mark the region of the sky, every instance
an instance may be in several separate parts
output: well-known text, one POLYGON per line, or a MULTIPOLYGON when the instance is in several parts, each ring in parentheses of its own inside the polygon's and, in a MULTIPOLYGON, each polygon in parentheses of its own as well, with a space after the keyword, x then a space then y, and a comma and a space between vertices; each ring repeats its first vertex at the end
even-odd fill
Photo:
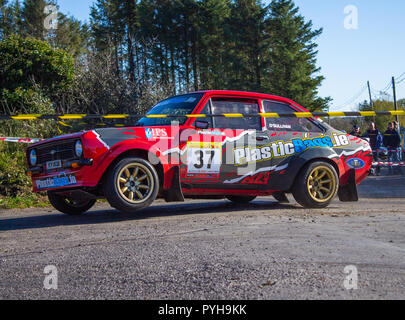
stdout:
MULTIPOLYGON (((369 99, 367 81, 370 81, 371 90, 373 99, 378 98, 380 91, 388 89, 386 98, 393 100, 393 93, 390 84, 393 76, 398 80, 405 76, 405 21, 404 17, 405 7, 405 0, 392 0, 388 1, 376 0, 295 0, 296 5, 300 8, 300 12, 307 20, 312 20, 314 28, 323 28, 323 34, 315 41, 319 44, 317 65, 321 68, 320 74, 326 78, 319 89, 319 96, 324 97, 329 96, 333 99, 330 111, 344 111, 357 110, 358 103, 369 99), (354 6, 357 11, 357 28, 348 29, 348 24, 352 27, 356 27, 353 8, 345 12, 346 6, 354 6)), ((83 21, 89 21, 90 6, 95 0, 57 0, 61 11, 70 14, 83 21)), ((397 84, 397 99, 405 98, 405 81, 397 84)))

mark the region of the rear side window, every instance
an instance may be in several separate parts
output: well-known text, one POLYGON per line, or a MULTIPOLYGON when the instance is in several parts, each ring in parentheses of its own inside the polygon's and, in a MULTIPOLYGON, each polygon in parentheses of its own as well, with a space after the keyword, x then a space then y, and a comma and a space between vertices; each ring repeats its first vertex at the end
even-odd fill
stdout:
MULTIPOLYGON (((266 126, 268 130, 273 131, 278 131, 311 132, 322 132, 323 130, 316 124, 312 120, 305 118, 293 118, 281 117, 279 118, 266 118, 266 126)), ((266 113, 287 113, 298 112, 287 104, 274 101, 263 101, 264 111, 266 113)))
MULTIPOLYGON (((217 98, 212 98, 212 112, 214 115, 227 114, 260 114, 259 104, 256 100, 248 99, 217 98)), ((214 128, 221 129, 247 129, 261 130, 261 121, 260 117, 227 118, 223 117, 214 117, 214 128)))

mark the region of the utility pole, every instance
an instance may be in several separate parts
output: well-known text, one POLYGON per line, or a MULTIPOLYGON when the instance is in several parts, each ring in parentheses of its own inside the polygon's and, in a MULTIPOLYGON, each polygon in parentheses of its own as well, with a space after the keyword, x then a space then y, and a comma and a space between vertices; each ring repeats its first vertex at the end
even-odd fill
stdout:
MULTIPOLYGON (((371 111, 374 111, 373 101, 372 99, 371 92, 370 83, 368 80, 367 83, 369 94, 370 103, 371 111)), ((374 118, 373 122, 375 122, 376 121, 375 117, 372 118, 374 118)))
MULTIPOLYGON (((393 95, 394 99, 394 103, 395 111, 399 110, 398 109, 396 96, 396 92, 395 79, 396 78, 392 77, 393 95)), ((398 125, 398 132, 401 138, 401 126, 399 121, 399 117, 400 116, 396 115, 396 121, 398 125)), ((401 150, 400 156, 401 154, 400 158, 401 160, 402 152, 401 150)))
MULTIPOLYGON (((396 92, 395 79, 396 78, 392 77, 393 94, 394 100, 394 106, 396 112, 398 109, 397 103, 396 92)), ((399 117, 397 114, 396 118, 396 122, 398 123, 399 126, 399 117)))
POLYGON ((368 81, 367 80, 368 89, 369 93, 370 105, 372 109, 372 111, 374 110, 372 97, 371 94, 370 82, 368 81))

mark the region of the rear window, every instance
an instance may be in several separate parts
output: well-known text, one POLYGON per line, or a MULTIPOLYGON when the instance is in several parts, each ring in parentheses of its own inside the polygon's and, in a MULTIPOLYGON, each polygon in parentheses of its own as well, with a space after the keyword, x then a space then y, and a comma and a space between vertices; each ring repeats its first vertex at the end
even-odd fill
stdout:
MULTIPOLYGON (((310 132, 323 132, 322 128, 313 121, 309 119, 305 118, 295 118, 281 117, 279 118, 266 118, 266 126, 268 130, 273 131, 277 131, 310 132)), ((265 100, 267 101, 263 101, 264 113, 288 113, 297 112, 296 110, 287 104, 274 101, 269 101, 265 100)))

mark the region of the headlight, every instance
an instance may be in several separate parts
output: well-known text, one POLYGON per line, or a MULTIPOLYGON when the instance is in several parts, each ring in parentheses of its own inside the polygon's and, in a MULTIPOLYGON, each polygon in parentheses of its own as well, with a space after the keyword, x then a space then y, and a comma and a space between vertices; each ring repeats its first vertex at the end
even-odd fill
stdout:
POLYGON ((30 151, 29 160, 29 161, 31 165, 31 166, 35 166, 37 163, 37 154, 35 150, 36 149, 34 149, 30 151))
POLYGON ((75 153, 77 157, 81 157, 83 154, 83 146, 81 141, 79 139, 77 142, 76 140, 75 147, 75 153))

